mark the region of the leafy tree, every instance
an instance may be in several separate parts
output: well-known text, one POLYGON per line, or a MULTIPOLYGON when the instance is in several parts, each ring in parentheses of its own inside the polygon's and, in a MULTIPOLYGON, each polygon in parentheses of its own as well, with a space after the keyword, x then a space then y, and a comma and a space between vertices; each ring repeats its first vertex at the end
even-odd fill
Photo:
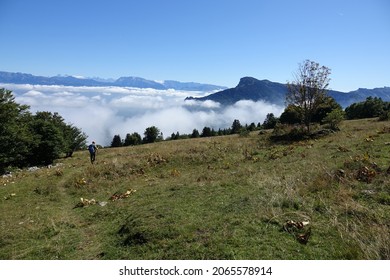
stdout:
POLYGON ((61 127, 57 124, 58 119, 54 119, 53 114, 46 112, 38 112, 33 118, 30 124, 31 129, 33 133, 34 141, 34 145, 32 149, 32 154, 30 155, 29 162, 30 164, 39 165, 43 164, 47 165, 53 163, 53 161, 61 156, 65 149, 65 141, 61 127))
POLYGON ((142 141, 141 135, 136 132, 132 133, 134 134, 127 134, 123 145, 126 146, 139 145, 143 142, 142 141))
POLYGON ((301 117, 302 123, 304 123, 309 133, 310 131, 310 124, 314 114, 327 95, 327 89, 330 80, 329 76, 331 72, 330 69, 324 66, 320 66, 319 63, 310 60, 306 60, 301 64, 300 64, 297 72, 295 75, 295 81, 287 84, 288 88, 288 92, 286 98, 287 103, 299 107, 302 111, 301 117))
POLYGON ((268 113, 270 114, 267 114, 266 118, 263 123, 263 128, 266 129, 273 129, 277 123, 278 122, 278 118, 275 117, 273 113, 268 113))
POLYGON ((56 112, 53 114, 49 112, 42 112, 39 114, 45 114, 47 119, 53 123, 56 127, 60 129, 64 142, 63 147, 63 151, 66 155, 66 157, 71 157, 74 151, 83 149, 86 147, 86 143, 87 135, 78 128, 70 124, 66 124, 64 119, 56 112))
POLYGON ((342 108, 340 104, 338 104, 334 98, 329 96, 325 96, 327 97, 324 97, 322 102, 319 104, 312 117, 312 121, 315 122, 322 123, 325 117, 330 113, 335 110, 341 110, 342 112, 342 108))
POLYGON ((111 147, 121 147, 123 145, 122 140, 119 134, 118 135, 114 135, 113 139, 111 143, 111 147))
POLYGON ((239 120, 235 119, 233 122, 231 132, 231 134, 236 134, 240 133, 242 126, 239 120))
POLYGON ((12 165, 20 166, 24 165, 30 153, 33 142, 33 137, 28 126, 28 122, 31 120, 31 115, 28 110, 29 106, 19 104, 15 102, 14 97, 11 91, 1 88, 0 91, 0 172, 3 173, 6 167, 12 165))
MULTIPOLYGON (((342 107, 336 102, 334 98, 328 96, 323 99, 323 102, 319 104, 318 108, 315 111, 312 117, 312 121, 322 123, 327 114, 337 109, 342 110, 342 107)), ((286 107, 284 111, 281 115, 279 119, 282 124, 296 124, 301 123, 302 119, 302 109, 295 105, 290 104, 286 107)))
POLYGON ((83 131, 82 133, 81 129, 72 125, 66 125, 63 131, 65 142, 65 149, 66 157, 70 157, 72 156, 74 151, 79 150, 85 149, 86 147, 86 142, 87 136, 83 131))
MULTIPOLYGON (((157 141, 155 140, 158 140, 160 134, 160 130, 156 127, 155 126, 147 127, 144 133, 143 143, 153 143, 157 141)), ((160 137, 161 139, 161 136, 160 137)))
MULTIPOLYGON (((87 135, 78 128, 70 124, 66 124, 64 119, 57 113, 45 112, 38 112, 33 118, 36 120, 40 120, 44 122, 49 123, 55 127, 60 133, 61 141, 56 143, 60 145, 60 154, 64 152, 67 157, 71 157, 74 151, 82 149, 86 147, 86 143, 87 135)), ((48 135, 41 135, 46 132, 41 130, 38 134, 42 136, 40 139, 46 141, 51 137, 48 135)), ((37 126, 39 121, 34 124, 34 129, 38 129, 37 126)), ((43 125, 43 123, 40 124, 43 125)))
POLYGON ((43 112, 38 112, 33 116, 28 110, 30 106, 22 105, 16 103, 11 91, 4 89, 0 89, 0 172, 3 172, 7 166, 17 166, 22 167, 30 165, 50 164, 64 153, 70 157, 74 151, 85 146, 86 135, 78 128, 66 123, 62 117, 57 113, 43 112))

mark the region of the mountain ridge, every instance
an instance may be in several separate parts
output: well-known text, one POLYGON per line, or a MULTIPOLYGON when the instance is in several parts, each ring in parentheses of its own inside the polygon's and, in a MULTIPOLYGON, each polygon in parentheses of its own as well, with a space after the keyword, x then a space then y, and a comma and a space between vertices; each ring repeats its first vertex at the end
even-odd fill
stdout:
POLYGON ((181 82, 172 80, 168 80, 160 83, 155 81, 133 76, 127 77, 121 77, 115 80, 105 79, 95 77, 93 78, 89 78, 70 76, 61 76, 59 75, 50 77, 38 76, 26 73, 0 71, 0 83, 25 84, 48 85, 79 86, 117 86, 124 87, 147 88, 162 90, 173 89, 177 90, 200 91, 212 91, 224 89, 228 87, 203 83, 187 82, 181 82))
MULTIPOLYGON (((282 106, 285 106, 285 97, 287 93, 287 85, 280 83, 267 80, 261 80, 251 77, 242 77, 236 87, 227 89, 202 97, 197 97, 197 98, 190 96, 185 99, 188 100, 196 100, 203 101, 210 100, 219 103, 224 106, 232 105, 233 104, 240 100, 248 100, 257 101, 262 100, 266 102, 282 106)), ((381 98, 385 101, 390 101, 390 87, 384 87, 371 89, 360 88, 354 91, 344 92, 329 89, 328 94, 332 97, 344 108, 353 103, 364 101, 369 96, 381 98)))
MULTIPOLYGON (((261 80, 248 76, 242 77, 236 87, 230 88, 216 85, 192 82, 181 82, 173 80, 167 80, 160 82, 132 76, 126 77, 121 77, 117 79, 103 79, 98 77, 90 78, 71 76, 61 76, 59 75, 50 77, 40 76, 25 73, 0 71, 0 83, 21 84, 50 85, 77 86, 112 86, 142 88, 150 88, 160 90, 166 90, 170 89, 190 91, 215 92, 202 97, 195 97, 189 96, 184 100, 195 100, 204 101, 209 100, 217 102, 224 106, 232 105, 241 100, 263 101, 281 106, 285 106, 285 98, 287 91, 287 85, 282 83, 270 81, 266 79, 261 80)), ((329 90, 328 94, 332 97, 344 108, 354 103, 364 101, 368 96, 380 98, 385 101, 390 101, 390 87, 383 87, 370 89, 364 88, 359 88, 353 91, 345 92, 333 90, 329 90)))

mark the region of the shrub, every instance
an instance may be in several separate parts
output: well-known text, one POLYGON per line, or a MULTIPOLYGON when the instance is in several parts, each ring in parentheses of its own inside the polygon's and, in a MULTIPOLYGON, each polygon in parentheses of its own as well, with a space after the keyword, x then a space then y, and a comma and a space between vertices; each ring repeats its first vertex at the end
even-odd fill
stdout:
POLYGON ((330 129, 335 130, 339 130, 339 125, 344 118, 345 114, 341 109, 336 109, 325 115, 327 116, 323 119, 324 123, 328 125, 330 129))
POLYGON ((390 111, 384 111, 379 117, 379 121, 386 121, 390 120, 390 111))
POLYGON ((302 125, 290 125, 277 123, 271 136, 271 140, 276 141, 295 141, 304 139, 308 137, 309 136, 307 132, 306 127, 302 125))

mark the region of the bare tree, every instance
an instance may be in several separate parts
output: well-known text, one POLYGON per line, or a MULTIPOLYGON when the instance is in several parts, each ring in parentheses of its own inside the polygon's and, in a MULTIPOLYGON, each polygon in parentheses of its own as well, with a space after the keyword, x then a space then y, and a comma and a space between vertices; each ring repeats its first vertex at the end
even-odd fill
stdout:
POLYGON ((288 89, 286 97, 286 101, 288 105, 292 104, 300 108, 302 121, 306 126, 309 133, 310 131, 310 125, 312 117, 319 106, 327 95, 327 88, 329 85, 330 78, 329 78, 331 71, 328 67, 320 66, 317 62, 306 60, 300 64, 298 70, 294 75, 295 81, 287 83, 288 89))

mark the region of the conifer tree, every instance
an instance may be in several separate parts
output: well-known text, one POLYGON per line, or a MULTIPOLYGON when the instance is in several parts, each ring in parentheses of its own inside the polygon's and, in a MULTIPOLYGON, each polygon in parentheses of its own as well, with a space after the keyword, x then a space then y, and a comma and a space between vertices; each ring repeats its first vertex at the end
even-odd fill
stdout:
POLYGON ((112 141, 111 143, 111 147, 121 147, 122 145, 122 140, 119 134, 114 136, 112 141))

